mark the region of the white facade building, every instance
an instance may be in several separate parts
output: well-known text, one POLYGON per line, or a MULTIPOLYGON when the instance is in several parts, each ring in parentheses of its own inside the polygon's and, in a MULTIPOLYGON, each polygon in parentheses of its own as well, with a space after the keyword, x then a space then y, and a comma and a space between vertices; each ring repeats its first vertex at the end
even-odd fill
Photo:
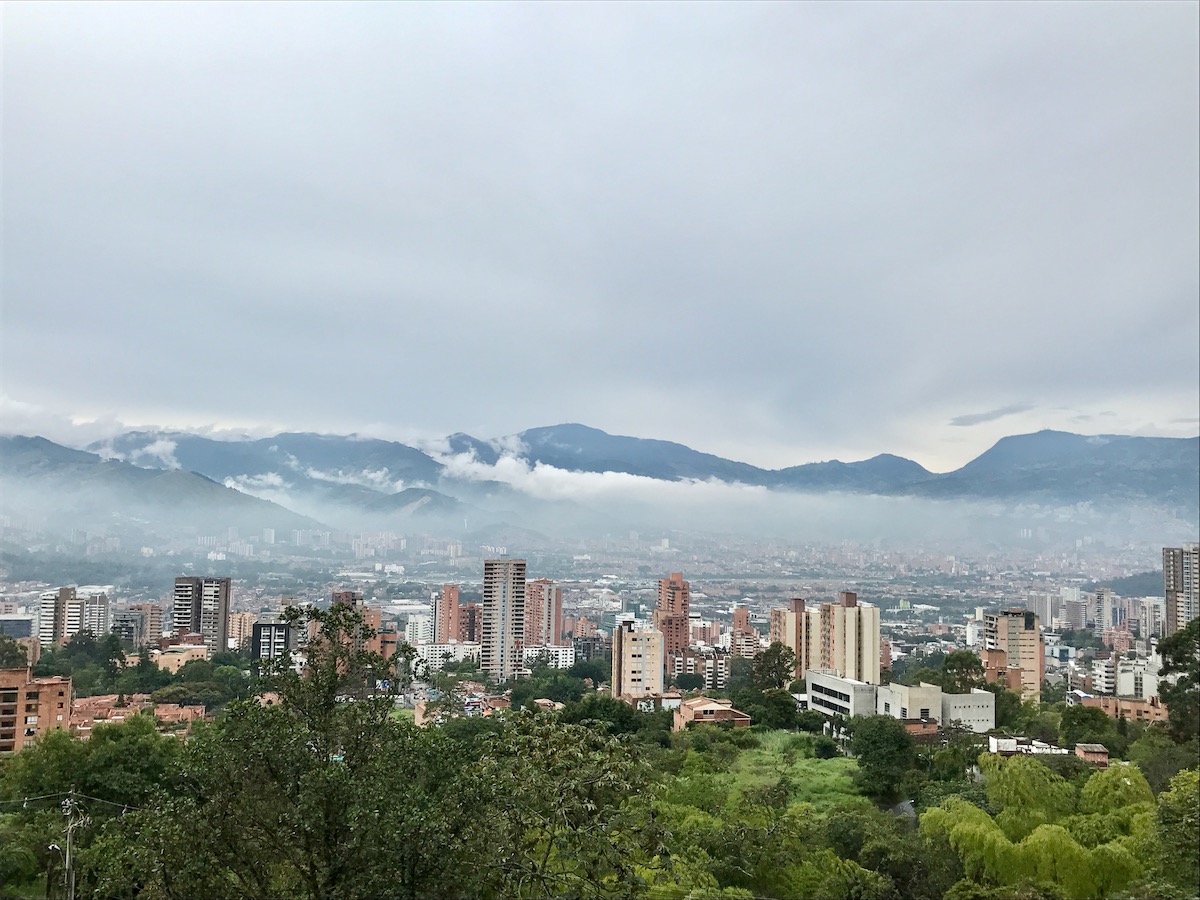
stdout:
POLYGON ((835 670, 808 669, 804 675, 808 690, 809 708, 828 716, 839 715, 850 717, 858 715, 876 715, 877 686, 857 680, 838 676, 835 670))
POLYGON ((528 646, 523 648, 523 663, 528 668, 535 664, 539 659, 545 659, 549 666, 556 669, 567 669, 575 664, 575 649, 573 644, 564 646, 528 646))
POLYGON ((482 646, 476 642, 468 642, 450 641, 445 643, 426 643, 414 645, 417 657, 424 661, 430 674, 441 672, 446 663, 460 663, 468 659, 479 661, 482 646))

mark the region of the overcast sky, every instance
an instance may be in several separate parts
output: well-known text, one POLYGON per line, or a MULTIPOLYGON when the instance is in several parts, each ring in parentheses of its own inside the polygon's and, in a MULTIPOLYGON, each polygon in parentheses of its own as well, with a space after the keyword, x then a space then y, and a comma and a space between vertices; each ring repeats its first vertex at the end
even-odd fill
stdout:
POLYGON ((767 467, 896 451, 938 471, 961 465, 1003 435, 1050 427, 1087 433, 1196 434, 1200 427, 1200 78, 1197 3, 339 4, 3 4, 3 409, 7 429, 31 429, 61 416, 140 424, 339 431, 412 439, 461 431, 487 438, 572 420, 619 433, 671 439, 767 467))

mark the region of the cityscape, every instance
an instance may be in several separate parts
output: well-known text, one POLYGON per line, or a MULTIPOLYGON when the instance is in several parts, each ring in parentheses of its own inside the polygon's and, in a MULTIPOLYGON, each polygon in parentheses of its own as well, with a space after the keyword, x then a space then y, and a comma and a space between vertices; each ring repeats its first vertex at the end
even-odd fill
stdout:
POLYGON ((594 3, 75 3, 11 0, 0 6, 0 129, 0 900, 1200 900, 1200 0, 1133 3, 594 3))

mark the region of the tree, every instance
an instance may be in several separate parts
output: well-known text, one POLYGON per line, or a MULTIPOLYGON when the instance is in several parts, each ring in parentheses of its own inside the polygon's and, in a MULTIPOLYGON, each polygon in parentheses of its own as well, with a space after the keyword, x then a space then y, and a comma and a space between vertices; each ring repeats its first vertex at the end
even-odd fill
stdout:
POLYGON ((1172 732, 1176 739, 1181 742, 1193 739, 1200 735, 1200 617, 1192 620, 1183 628, 1159 642, 1159 652, 1163 661, 1160 676, 1177 675, 1176 683, 1159 682, 1159 697, 1167 707, 1172 732))
POLYGON ((1021 720, 1023 708, 1020 694, 1010 690, 1002 684, 996 683, 984 684, 984 689, 988 690, 995 694, 996 725, 997 729, 1013 729, 1017 727, 1021 720))
POLYGON ((682 691, 690 691, 703 689, 705 685, 705 679, 704 675, 696 673, 683 673, 675 677, 676 686, 682 691))
POLYGON ((1161 794, 1158 801, 1157 822, 1160 836, 1161 852, 1158 868, 1167 880, 1193 894, 1200 883, 1200 862, 1195 851, 1200 844, 1200 774, 1194 769, 1179 773, 1170 781, 1170 789, 1161 794))
POLYGON ((23 668, 27 666, 27 656, 25 648, 9 635, 0 631, 0 668, 23 668))
POLYGON ((985 685, 983 665, 978 656, 970 650, 958 650, 950 652, 943 660, 941 685, 944 690, 950 693, 970 693, 972 688, 981 688, 985 685))
POLYGON ((851 750, 858 759, 859 769, 857 780, 864 794, 882 801, 891 801, 897 798, 906 775, 915 763, 916 755, 913 739, 900 721, 889 716, 854 717, 851 721, 851 750))
POLYGON ((754 686, 761 690, 782 689, 795 678, 796 657, 794 651, 782 643, 777 641, 756 656, 752 664, 751 678, 754 686))
POLYGON ((173 779, 176 789, 113 823, 88 858, 94 893, 117 897, 181 898, 203 896, 245 898, 276 896, 354 900, 376 897, 464 896, 482 894, 482 879, 497 862, 485 839, 491 816, 481 805, 486 785, 472 775, 470 750, 435 728, 421 729, 393 717, 396 661, 362 649, 362 617, 345 606, 322 613, 311 609, 306 617, 320 625, 320 637, 310 641, 306 678, 288 672, 272 676, 283 703, 267 707, 252 700, 232 703, 216 726, 197 729, 184 748, 173 779))

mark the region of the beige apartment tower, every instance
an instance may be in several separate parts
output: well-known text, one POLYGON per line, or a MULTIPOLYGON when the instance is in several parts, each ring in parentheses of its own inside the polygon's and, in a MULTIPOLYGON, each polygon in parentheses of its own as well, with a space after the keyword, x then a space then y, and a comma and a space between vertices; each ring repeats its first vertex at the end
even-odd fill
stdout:
POLYGON ((877 685, 880 681, 880 622, 878 606, 859 605, 856 592, 841 592, 837 603, 823 603, 809 614, 807 667, 837 671, 841 677, 877 685))
POLYGON ((522 658, 526 588, 526 560, 503 558, 485 561, 483 592, 480 620, 481 666, 498 684, 510 680, 523 665, 522 658))
POLYGON ((791 648, 797 657, 796 674, 801 678, 809 669, 819 669, 835 673, 840 677, 876 685, 880 683, 880 620, 878 607, 859 603, 855 592, 841 592, 837 602, 820 604, 815 608, 807 608, 804 599, 791 599, 788 607, 771 610, 770 640, 780 642, 791 648))
POLYGON ((1020 671, 1021 694, 1024 699, 1039 700, 1045 665, 1044 646, 1037 614, 1029 610, 1015 608, 986 613, 984 617, 984 651, 1001 651, 1006 654, 1008 668, 1018 667, 1020 671))
POLYGON ((775 608, 770 611, 769 635, 769 643, 782 643, 794 652, 796 657, 795 678, 802 678, 807 669, 808 629, 808 617, 806 613, 805 601, 801 598, 791 598, 787 607, 775 608))
POLYGON ((614 698, 635 698, 662 693, 664 685, 664 635, 656 629, 636 630, 633 622, 626 620, 618 624, 613 633, 611 693, 614 698))

